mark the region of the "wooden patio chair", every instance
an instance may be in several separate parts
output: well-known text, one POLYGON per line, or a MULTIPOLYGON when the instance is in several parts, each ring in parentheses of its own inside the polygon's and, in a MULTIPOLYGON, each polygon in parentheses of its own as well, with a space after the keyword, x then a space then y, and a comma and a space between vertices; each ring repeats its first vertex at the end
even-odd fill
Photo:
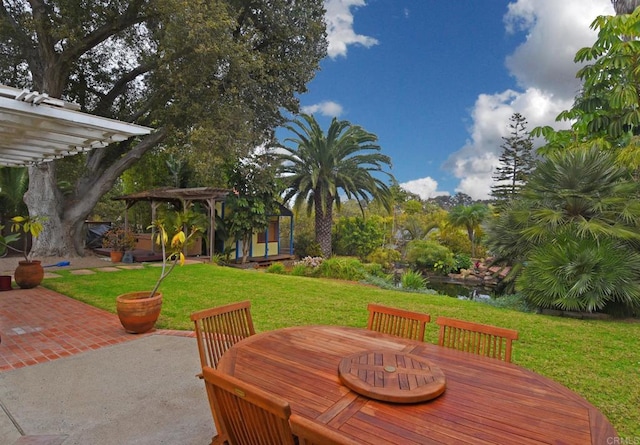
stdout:
POLYGON ((191 319, 195 325, 195 331, 202 367, 207 366, 216 368, 223 353, 236 343, 243 339, 255 334, 255 330, 251 317, 249 301, 245 301, 207 309, 191 314, 191 319))
POLYGON ((291 410, 288 402, 264 391, 259 388, 228 375, 222 373, 205 365, 203 372, 211 408, 219 420, 230 445, 294 445, 293 435, 289 422, 291 410))
MULTIPOLYGON (((200 359, 202 369, 206 366, 216 368, 223 353, 236 343, 243 339, 255 334, 255 330, 251 317, 249 301, 244 301, 198 311, 191 314, 191 319, 195 325, 195 331, 200 359)), ((215 416, 215 411, 212 412, 218 435, 213 437, 212 444, 224 443, 227 439, 221 432, 220 422, 215 416)), ((196 377, 203 378, 203 374, 199 373, 196 377)))
POLYGON ((359 445, 359 442, 342 435, 342 434, 323 425, 298 415, 292 414, 289 421, 293 434, 297 437, 299 445, 359 445))
POLYGON ((444 317, 438 317, 436 321, 440 327, 438 345, 472 353, 511 362, 512 348, 512 342, 518 339, 518 332, 514 330, 444 317))
POLYGON ((415 340, 424 341, 424 336, 426 323, 430 322, 430 315, 371 303, 368 306, 369 315, 367 329, 415 340))

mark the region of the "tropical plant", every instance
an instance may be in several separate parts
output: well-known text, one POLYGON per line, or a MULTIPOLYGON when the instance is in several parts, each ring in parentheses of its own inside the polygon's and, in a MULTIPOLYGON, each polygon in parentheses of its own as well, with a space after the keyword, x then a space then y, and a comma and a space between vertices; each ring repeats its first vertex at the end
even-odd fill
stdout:
POLYGON ((25 197, 30 214, 48 215, 49 220, 34 246, 34 253, 40 256, 76 251, 82 245, 83 223, 101 197, 111 188, 125 170, 161 144, 177 146, 199 161, 198 168, 208 172, 230 159, 237 159, 268 138, 273 129, 285 121, 283 111, 297 112, 299 104, 297 94, 304 92, 327 52, 323 0, 287 1, 176 0, 146 1, 136 0, 38 1, 16 0, 3 3, 0 15, 0 38, 5 43, 0 61, 0 76, 18 86, 45 93, 51 97, 74 101, 86 112, 154 127, 155 131, 140 141, 116 141, 110 146, 93 150, 80 157, 55 161, 29 169, 31 191, 25 197), (67 195, 62 194, 55 182, 61 166, 74 162, 77 173, 67 195))
POLYGON ((10 167, 0 167, 0 224, 9 218, 9 215, 16 215, 25 214, 27 209, 23 199, 28 187, 28 173, 26 168, 10 167))
POLYGON ((332 240, 333 206, 339 208, 342 200, 341 193, 348 199, 355 199, 362 209, 373 199, 379 200, 387 211, 391 211, 392 198, 389 187, 377 175, 382 174, 393 180, 392 174, 385 171, 385 167, 390 167, 391 161, 389 157, 382 154, 375 135, 346 121, 339 121, 333 118, 326 134, 312 115, 304 114, 285 127, 296 136, 288 138, 284 142, 293 143, 294 147, 281 146, 276 156, 281 161, 280 176, 285 186, 284 202, 294 199, 294 209, 298 210, 306 203, 307 213, 315 212, 315 229, 316 241, 320 244, 323 256, 327 257, 331 255, 332 240))
POLYGON ((621 253, 633 263, 640 241, 640 203, 637 199, 640 187, 627 167, 616 164, 616 154, 593 146, 575 148, 550 154, 546 160, 539 164, 522 193, 519 202, 503 212, 491 226, 489 236, 492 251, 502 258, 512 257, 520 263, 517 271, 526 270, 517 284, 521 292, 543 307, 580 308, 591 311, 608 309, 618 305, 624 306, 629 313, 636 311, 640 300, 635 289, 640 285, 640 278, 634 265, 614 267, 621 253), (602 291, 599 296, 594 295, 595 290, 602 291), (633 275, 632 281, 622 286, 633 275), (564 294, 562 289, 571 291, 564 294), (543 281, 542 274, 547 273, 543 281))
POLYGON ((401 284, 403 289, 416 290, 420 290, 426 288, 428 282, 425 278, 420 272, 410 270, 403 273, 401 277, 401 284))
POLYGON ((136 238, 134 233, 130 229, 120 225, 116 225, 104 233, 102 244, 103 247, 112 249, 114 251, 123 252, 132 250, 136 244, 136 238))
POLYGON ((395 263, 401 260, 401 253, 394 249, 384 248, 380 247, 375 250, 367 256, 367 261, 381 265, 385 270, 392 270, 394 263, 395 263))
POLYGON ((186 259, 184 253, 185 250, 188 246, 199 234, 203 233, 207 226, 207 219, 204 215, 188 210, 181 212, 168 212, 162 218, 156 219, 150 227, 155 231, 155 243, 161 247, 163 261, 160 275, 148 297, 153 297, 156 293, 164 279, 173 271, 176 265, 184 265, 186 259))
POLYGON ((31 234, 31 239, 35 239, 39 236, 43 229, 43 223, 46 219, 45 217, 35 216, 36 217, 26 216, 16 216, 11 219, 11 232, 14 232, 7 236, 3 236, 2 233, 4 226, 0 225, 0 255, 3 255, 7 249, 22 253, 25 262, 30 262, 29 253, 29 246, 27 234, 31 234), (9 244, 18 241, 22 238, 22 250, 15 248, 9 244))
POLYGON ((451 225, 458 227, 463 227, 466 229, 469 240, 471 244, 471 256, 475 258, 476 254, 476 246, 480 225, 488 214, 488 207, 483 204, 474 204, 469 206, 461 205, 452 208, 449 212, 448 219, 451 225))
POLYGON ((564 310, 592 312, 605 310, 617 314, 640 313, 640 254, 628 246, 610 239, 576 238, 570 234, 562 239, 540 245, 531 252, 527 265, 518 280, 518 287, 527 300, 538 307, 547 308, 559 308, 564 310))

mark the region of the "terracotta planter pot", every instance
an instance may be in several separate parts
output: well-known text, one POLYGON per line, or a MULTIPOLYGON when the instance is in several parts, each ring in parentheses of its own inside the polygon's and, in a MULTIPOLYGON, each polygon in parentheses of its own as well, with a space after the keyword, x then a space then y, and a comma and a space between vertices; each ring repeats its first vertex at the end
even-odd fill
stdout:
POLYGON ((23 289, 29 289, 38 286, 42 281, 44 277, 44 270, 40 262, 42 261, 34 260, 32 261, 19 261, 19 264, 15 271, 14 276, 15 281, 18 286, 23 289))
POLYGON ((124 252, 120 251, 112 251, 111 250, 110 255, 111 262, 121 262, 123 257, 124 252))
POLYGON ((162 294, 158 292, 150 299, 148 290, 143 292, 134 292, 121 295, 116 298, 116 305, 117 313, 121 323, 127 332, 136 334, 147 332, 153 328, 157 320, 161 310, 162 302, 162 294))
POLYGON ((12 277, 9 275, 0 275, 0 291, 7 291, 12 290, 12 284, 11 286, 12 277))

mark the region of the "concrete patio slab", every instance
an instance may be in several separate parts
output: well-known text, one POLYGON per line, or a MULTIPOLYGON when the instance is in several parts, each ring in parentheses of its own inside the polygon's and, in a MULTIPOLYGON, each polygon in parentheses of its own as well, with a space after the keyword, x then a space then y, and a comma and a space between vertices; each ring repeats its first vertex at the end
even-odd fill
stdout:
POLYGON ((61 445, 103 444, 107 445, 130 444, 208 444, 215 432, 203 382, 195 377, 200 368, 195 338, 164 335, 152 335, 49 362, 0 373, 0 403, 4 409, 0 413, 0 437, 8 438, 7 445, 24 436, 68 436, 61 445))

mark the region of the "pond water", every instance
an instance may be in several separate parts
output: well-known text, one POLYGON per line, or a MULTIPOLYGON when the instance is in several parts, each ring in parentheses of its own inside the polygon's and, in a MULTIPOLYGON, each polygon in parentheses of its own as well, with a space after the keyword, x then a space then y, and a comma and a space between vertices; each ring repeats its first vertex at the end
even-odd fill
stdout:
POLYGON ((489 299, 496 296, 494 290, 483 286, 463 284, 430 277, 426 288, 432 289, 441 294, 456 298, 476 300, 481 299, 489 299))

